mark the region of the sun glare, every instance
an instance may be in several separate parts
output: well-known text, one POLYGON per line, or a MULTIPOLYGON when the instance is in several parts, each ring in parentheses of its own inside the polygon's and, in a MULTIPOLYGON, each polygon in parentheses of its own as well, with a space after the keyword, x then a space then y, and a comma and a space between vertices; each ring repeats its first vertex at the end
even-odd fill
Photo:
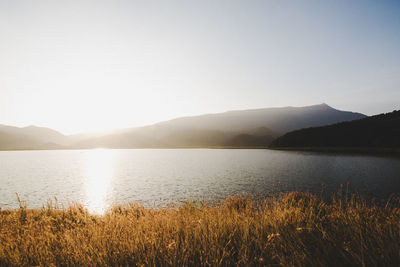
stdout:
POLYGON ((110 193, 111 178, 113 171, 113 150, 97 149, 95 150, 87 151, 87 173, 85 181, 85 188, 87 208, 91 212, 99 214, 103 214, 107 206, 107 200, 110 193))

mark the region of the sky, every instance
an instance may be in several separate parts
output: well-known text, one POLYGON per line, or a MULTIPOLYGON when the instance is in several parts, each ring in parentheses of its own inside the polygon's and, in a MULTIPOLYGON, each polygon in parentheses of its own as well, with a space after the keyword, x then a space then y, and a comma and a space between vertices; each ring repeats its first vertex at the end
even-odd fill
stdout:
POLYGON ((53 128, 66 134, 145 125, 177 117, 244 109, 287 106, 302 106, 325 103, 337 109, 353 111, 371 115, 400 109, 400 1, 319 1, 238 0, 164 1, 147 0, 73 1, 30 1, 0 0, 0 124, 20 126, 35 125, 53 128))

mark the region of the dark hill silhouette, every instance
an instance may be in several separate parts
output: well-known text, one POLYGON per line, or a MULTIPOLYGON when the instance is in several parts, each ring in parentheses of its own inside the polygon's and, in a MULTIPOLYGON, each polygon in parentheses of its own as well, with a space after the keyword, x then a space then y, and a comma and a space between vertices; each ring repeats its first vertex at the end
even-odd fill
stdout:
POLYGON ((394 148, 400 148, 400 111, 394 111, 390 113, 373 116, 358 120, 321 127, 303 129, 290 132, 275 140, 270 147, 301 147, 305 148, 320 147, 349 147, 394 148))

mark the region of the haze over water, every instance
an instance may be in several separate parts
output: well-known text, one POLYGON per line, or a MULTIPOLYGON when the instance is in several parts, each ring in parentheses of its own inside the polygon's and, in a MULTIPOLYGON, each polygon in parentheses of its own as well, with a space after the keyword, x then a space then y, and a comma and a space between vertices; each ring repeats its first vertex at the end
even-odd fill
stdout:
POLYGON ((352 189, 385 198, 392 193, 400 192, 400 158, 394 158, 360 155, 346 155, 305 152, 292 152, 265 150, 189 149, 149 149, 99 150, 21 151, 0 151, 0 208, 17 208, 18 204, 15 193, 28 203, 28 208, 40 208, 50 198, 57 197, 58 202, 65 204, 76 202, 81 203, 92 212, 103 213, 111 204, 133 202, 149 206, 158 206, 191 198, 199 199, 214 200, 245 192, 251 193, 261 197, 273 192, 300 190, 320 193, 324 184, 327 192, 337 191, 341 184, 349 183, 352 189))

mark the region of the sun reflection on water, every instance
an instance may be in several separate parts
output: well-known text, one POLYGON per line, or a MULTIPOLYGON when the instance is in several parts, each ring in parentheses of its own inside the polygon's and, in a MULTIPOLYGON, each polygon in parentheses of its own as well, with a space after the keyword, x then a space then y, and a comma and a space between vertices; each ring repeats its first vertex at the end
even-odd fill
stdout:
POLYGON ((89 211, 93 213, 100 214, 104 213, 107 208, 107 202, 108 196, 110 192, 111 178, 113 173, 113 161, 114 159, 113 150, 99 149, 87 151, 87 173, 85 181, 86 204, 89 211))

